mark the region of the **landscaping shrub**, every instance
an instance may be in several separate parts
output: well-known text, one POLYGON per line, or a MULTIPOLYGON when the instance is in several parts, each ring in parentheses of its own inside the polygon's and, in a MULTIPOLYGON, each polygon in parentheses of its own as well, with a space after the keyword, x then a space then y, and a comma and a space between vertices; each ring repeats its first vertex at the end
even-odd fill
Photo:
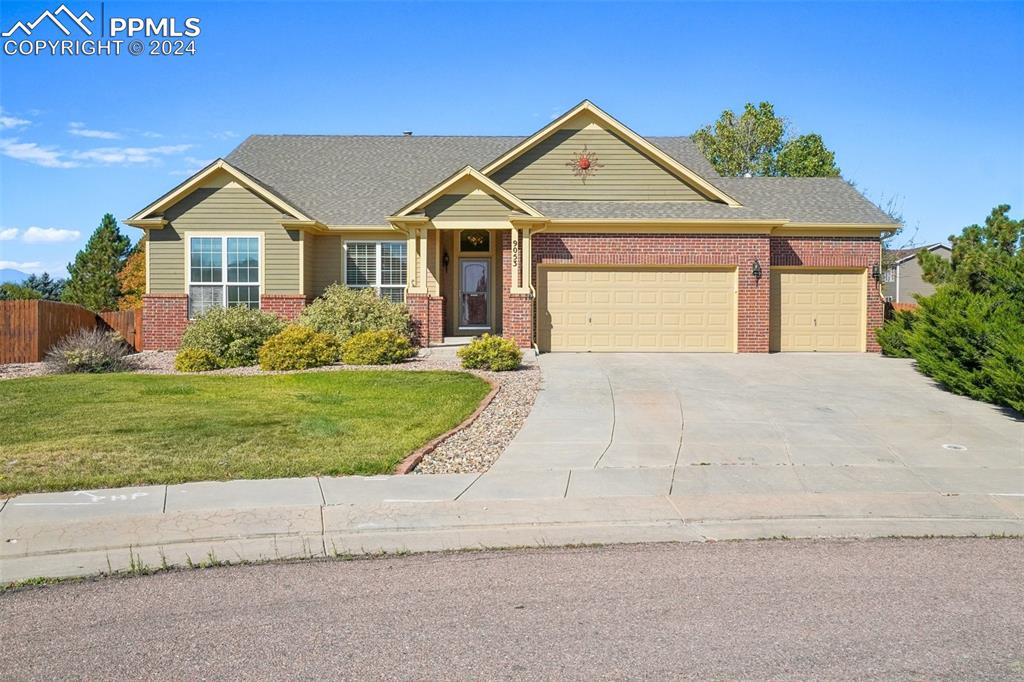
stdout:
POLYGON ((417 351, 411 344, 407 337, 392 330, 362 332, 350 337, 344 345, 342 359, 344 363, 355 365, 376 365, 395 364, 415 355, 417 351))
POLYGON ((285 325, 276 315, 240 306, 223 308, 213 308, 192 322, 185 330, 181 343, 181 349, 202 349, 212 354, 220 367, 235 367, 255 365, 259 348, 272 336, 281 331, 285 325))
POLYGON ((260 368, 266 371, 300 370, 330 364, 339 360, 341 345, 333 335, 322 333, 301 325, 291 325, 267 340, 258 352, 260 368))
POLYGON ((47 354, 45 361, 50 371, 57 373, 69 373, 82 372, 93 373, 122 371, 129 368, 126 358, 131 349, 116 332, 93 329, 81 329, 60 340, 47 354))
POLYGON ((876 330, 876 337, 884 354, 891 357, 904 358, 911 357, 908 345, 908 336, 912 332, 915 316, 915 312, 911 310, 896 310, 891 320, 886 321, 884 325, 876 330))
POLYGON ((1024 411, 1024 220, 1013 220, 1008 216, 1009 206, 1001 205, 993 210, 982 225, 967 226, 960 236, 950 236, 953 252, 950 261, 945 261, 928 252, 919 253, 925 280, 937 285, 936 294, 918 299, 919 307, 904 338, 907 351, 915 359, 918 369, 956 393, 1024 411))
POLYGON ((218 359, 214 354, 207 350, 198 348, 187 348, 179 351, 176 356, 174 365, 176 370, 180 372, 201 372, 219 369, 220 365, 218 359))
POLYGON ((353 336, 362 332, 388 330, 407 338, 411 337, 411 323, 408 310, 405 304, 395 302, 379 297, 373 289, 351 289, 335 283, 327 288, 322 296, 305 308, 298 322, 317 331, 331 334, 343 343, 353 336))
POLYGON ((481 369, 493 371, 506 371, 513 370, 519 367, 522 357, 522 352, 514 341, 500 337, 485 334, 458 350, 457 355, 461 360, 463 368, 472 369, 481 369))

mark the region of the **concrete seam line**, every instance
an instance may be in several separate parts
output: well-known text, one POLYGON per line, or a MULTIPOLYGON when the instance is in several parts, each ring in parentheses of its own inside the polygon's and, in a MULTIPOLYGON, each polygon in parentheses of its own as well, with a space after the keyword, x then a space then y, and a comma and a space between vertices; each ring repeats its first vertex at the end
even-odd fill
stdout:
POLYGON ((455 497, 453 501, 459 500, 480 478, 484 474, 477 474, 469 484, 465 486, 465 488, 455 497))
POLYGON ((491 390, 485 397, 474 412, 465 420, 448 431, 433 439, 426 444, 403 459, 396 467, 394 473, 398 475, 405 475, 411 473, 427 454, 432 452, 447 439, 471 425, 490 404, 500 389, 500 385, 489 378, 476 375, 485 381, 491 386, 491 390))

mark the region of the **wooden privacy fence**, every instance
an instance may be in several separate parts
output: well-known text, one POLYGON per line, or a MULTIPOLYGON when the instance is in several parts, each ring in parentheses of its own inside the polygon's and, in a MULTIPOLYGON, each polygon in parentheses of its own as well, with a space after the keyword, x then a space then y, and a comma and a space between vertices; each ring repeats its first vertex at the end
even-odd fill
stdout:
POLYGON ((78 305, 41 300, 24 300, 20 301, 0 301, 0 363, 40 362, 52 347, 64 337, 81 329, 111 329, 118 332, 136 350, 141 350, 142 310, 105 312, 98 315, 78 305))
POLYGON ((884 309, 884 316, 886 320, 891 319, 896 311, 915 311, 918 307, 918 303, 906 302, 905 303, 886 301, 884 309))

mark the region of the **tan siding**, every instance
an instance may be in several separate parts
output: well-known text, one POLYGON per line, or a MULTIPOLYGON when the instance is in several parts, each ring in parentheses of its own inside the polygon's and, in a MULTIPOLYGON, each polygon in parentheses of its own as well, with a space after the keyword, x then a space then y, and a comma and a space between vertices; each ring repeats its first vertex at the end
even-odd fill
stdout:
POLYGON ((520 211, 504 203, 494 196, 481 192, 474 192, 467 194, 447 194, 440 197, 425 208, 425 214, 432 219, 439 218, 449 220, 498 219, 506 218, 512 215, 522 215, 520 211))
POLYGON ((342 237, 332 235, 317 235, 312 253, 312 267, 313 271, 312 290, 306 296, 320 296, 328 286, 341 281, 342 273, 342 237))
POLYGON ((298 231, 284 229, 280 223, 282 216, 280 212, 241 186, 197 189, 168 210, 164 216, 169 222, 162 230, 151 230, 153 249, 150 256, 152 293, 185 293, 186 286, 184 233, 188 232, 229 234, 233 232, 260 232, 264 234, 263 242, 264 256, 262 279, 264 293, 297 293, 299 289, 299 269, 300 247, 298 231))
POLYGON ((533 148, 494 173, 490 178, 525 201, 533 199, 566 200, 706 200, 702 195, 621 138, 607 130, 592 126, 581 129, 564 129, 556 132, 533 148), (596 156, 596 170, 585 182, 573 174, 570 164, 585 148, 596 156))
POLYGON ((316 236, 312 234, 307 233, 302 235, 302 253, 303 293, 308 297, 314 296, 313 289, 314 281, 313 277, 314 269, 312 260, 315 247, 315 242, 316 236))

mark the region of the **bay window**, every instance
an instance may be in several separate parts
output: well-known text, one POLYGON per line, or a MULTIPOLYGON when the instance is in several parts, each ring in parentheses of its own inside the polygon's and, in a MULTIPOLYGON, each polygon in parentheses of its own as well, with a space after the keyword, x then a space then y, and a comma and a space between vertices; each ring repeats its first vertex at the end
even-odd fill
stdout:
POLYGON ((348 288, 372 288, 382 297, 397 302, 403 302, 405 297, 407 258, 405 241, 361 241, 359 242, 346 242, 344 246, 345 250, 344 280, 348 288))
POLYGON ((194 318, 213 307, 242 306, 258 309, 260 305, 260 237, 205 236, 201 237, 189 237, 189 319, 194 318))

